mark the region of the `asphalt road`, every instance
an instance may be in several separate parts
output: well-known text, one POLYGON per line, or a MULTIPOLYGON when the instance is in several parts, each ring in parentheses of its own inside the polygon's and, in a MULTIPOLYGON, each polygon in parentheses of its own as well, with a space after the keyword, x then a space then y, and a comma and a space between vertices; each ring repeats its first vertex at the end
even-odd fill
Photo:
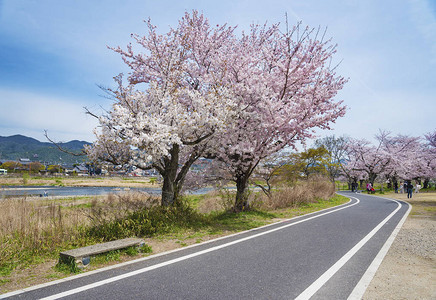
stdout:
POLYGON ((409 211, 409 205, 403 202, 368 195, 344 192, 352 200, 347 204, 242 233, 163 254, 151 256, 133 263, 125 264, 102 271, 86 273, 42 286, 30 288, 20 292, 5 294, 0 296, 21 299, 56 299, 60 298, 73 299, 235 299, 360 299, 365 289, 365 282, 369 283, 372 276, 370 271, 377 267, 377 261, 387 249, 393 233, 397 231, 409 211))

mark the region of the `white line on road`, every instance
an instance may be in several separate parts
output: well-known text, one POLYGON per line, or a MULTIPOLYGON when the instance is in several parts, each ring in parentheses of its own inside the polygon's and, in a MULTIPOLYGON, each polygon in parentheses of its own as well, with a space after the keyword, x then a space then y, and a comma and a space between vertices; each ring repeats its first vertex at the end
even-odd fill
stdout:
POLYGON ((361 300, 366 290, 373 278, 378 268, 379 267, 397 235, 410 212, 412 206, 408 203, 409 208, 403 217, 397 225, 394 230, 381 249, 358 283, 355 287, 352 292, 348 298, 348 300, 361 300))
POLYGON ((163 267, 172 264, 192 258, 200 255, 214 251, 239 243, 245 241, 283 229, 292 226, 329 214, 351 207, 359 203, 361 201, 356 198, 357 202, 350 205, 346 206, 317 215, 286 225, 263 232, 227 243, 181 257, 168 261, 134 271, 110 278, 77 288, 53 295, 41 299, 44 300, 52 300, 57 299, 75 294, 110 283, 143 273, 163 267))
MULTIPOLYGON (((299 295, 295 300, 305 300, 309 299, 341 268, 377 233, 396 213, 400 209, 402 205, 397 201, 388 199, 395 202, 398 204, 398 207, 380 223, 360 241, 351 249, 340 259, 331 267, 299 295)), ((358 198, 350 197, 356 199, 358 198)))

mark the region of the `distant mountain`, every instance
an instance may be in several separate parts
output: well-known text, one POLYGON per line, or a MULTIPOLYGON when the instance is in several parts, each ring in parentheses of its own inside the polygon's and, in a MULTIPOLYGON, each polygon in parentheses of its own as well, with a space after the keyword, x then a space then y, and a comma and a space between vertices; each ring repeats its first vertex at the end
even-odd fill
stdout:
MULTIPOLYGON (((70 164, 78 162, 82 162, 87 160, 87 156, 74 156, 60 151, 56 146, 49 142, 41 142, 33 138, 20 135, 15 135, 6 137, 0 136, 0 162, 11 160, 17 160, 21 158, 27 158, 33 161, 38 161, 53 164, 70 164)), ((69 142, 59 144, 62 148, 71 152, 78 153, 83 149, 84 145, 89 145, 90 142, 74 140, 69 142)))

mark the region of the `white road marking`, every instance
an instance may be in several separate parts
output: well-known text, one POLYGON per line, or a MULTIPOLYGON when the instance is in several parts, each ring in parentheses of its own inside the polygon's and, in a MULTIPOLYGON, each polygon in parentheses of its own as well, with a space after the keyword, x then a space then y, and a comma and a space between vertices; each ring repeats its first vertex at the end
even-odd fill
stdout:
MULTIPOLYGON (((408 203, 409 208, 403 217, 397 225, 394 230, 385 243, 369 267, 353 290, 347 300, 361 300, 366 290, 373 278, 376 272, 379 267, 392 244, 397 235, 410 212, 412 206, 408 203)), ((396 201, 392 199, 388 199, 391 200, 396 201)))
POLYGON ((305 300, 309 299, 336 273, 371 239, 396 213, 400 209, 402 205, 397 201, 388 199, 395 202, 399 205, 396 209, 381 222, 370 232, 360 241, 341 258, 331 267, 299 295, 295 300, 305 300))
POLYGON ((222 245, 217 246, 204 250, 188 255, 165 262, 144 268, 134 271, 110 278, 77 288, 53 295, 40 299, 43 300, 51 300, 69 296, 78 293, 94 288, 130 277, 153 270, 172 264, 182 261, 207 253, 211 252, 245 241, 283 229, 292 226, 329 214, 351 207, 359 203, 361 201, 356 198, 357 202, 350 205, 341 207, 337 209, 333 210, 317 215, 308 218, 270 230, 247 237, 230 242, 222 245))

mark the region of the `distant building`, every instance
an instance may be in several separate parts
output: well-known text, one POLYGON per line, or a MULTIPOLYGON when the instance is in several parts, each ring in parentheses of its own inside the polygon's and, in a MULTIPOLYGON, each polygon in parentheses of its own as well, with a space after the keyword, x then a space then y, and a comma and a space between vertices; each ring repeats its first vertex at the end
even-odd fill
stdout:
POLYGON ((76 175, 83 176, 89 175, 89 171, 87 167, 83 165, 79 165, 75 167, 74 166, 73 172, 77 173, 78 174, 76 175))

